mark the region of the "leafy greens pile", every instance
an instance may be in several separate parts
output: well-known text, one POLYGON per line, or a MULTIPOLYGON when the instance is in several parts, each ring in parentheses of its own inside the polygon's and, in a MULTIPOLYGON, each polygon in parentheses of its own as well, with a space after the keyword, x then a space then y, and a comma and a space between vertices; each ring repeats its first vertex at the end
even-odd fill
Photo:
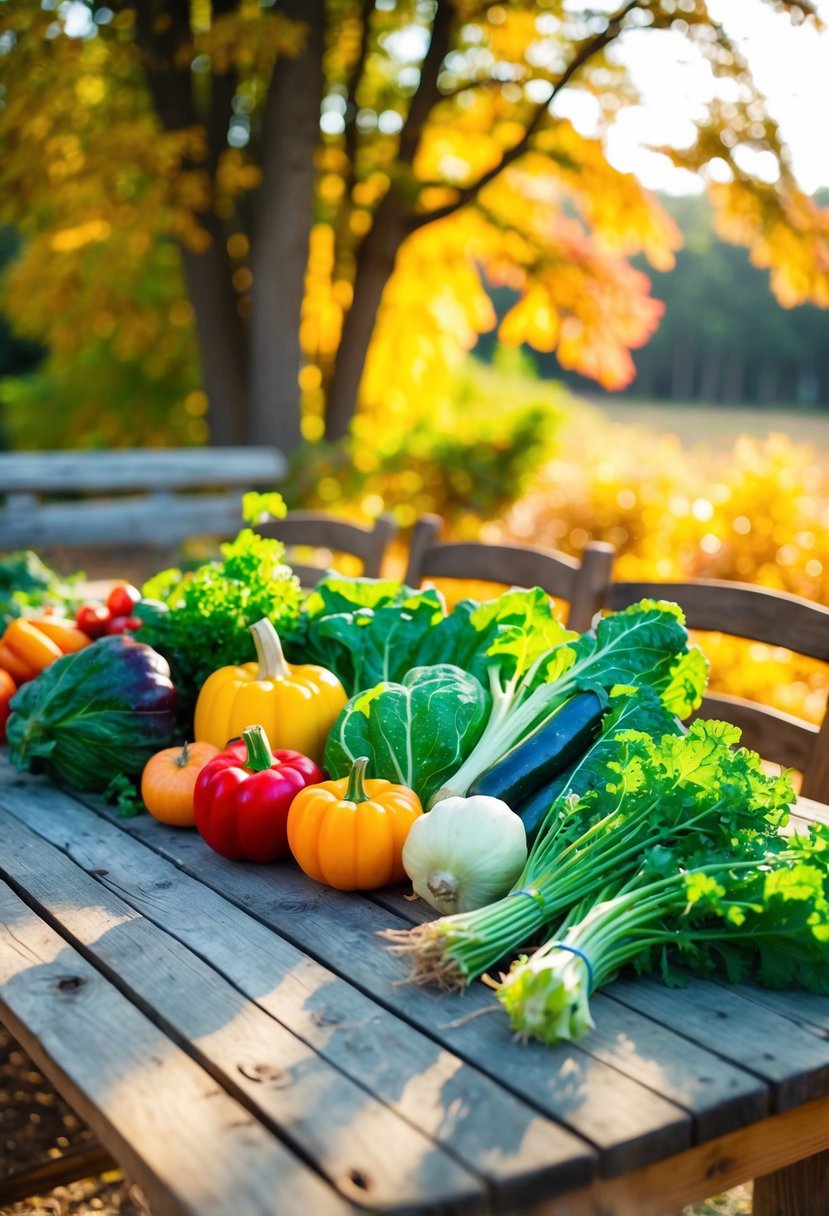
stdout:
POLYGON ((78 586, 84 575, 76 573, 66 579, 47 566, 37 554, 30 550, 19 550, 5 554, 0 560, 0 633, 14 617, 32 613, 48 605, 73 609, 82 596, 78 586))
MULTIPOLYGON (((181 718, 191 717, 198 690, 210 674, 219 667, 255 660, 255 650, 249 626, 263 617, 269 618, 278 631, 289 632, 296 628, 303 599, 299 581, 284 560, 284 544, 245 527, 232 542, 220 545, 221 560, 208 562, 190 573, 173 567, 154 576, 142 588, 143 599, 134 612, 142 618, 141 640, 166 657, 180 695, 181 718)), ((243 496, 243 517, 253 524, 266 507, 270 515, 285 514, 280 495, 251 494, 243 496)))
MULTIPOLYGON (((348 702, 331 732, 325 752, 325 767, 335 778, 347 774, 355 757, 370 755, 370 776, 410 783, 426 806, 448 796, 465 794, 474 779, 542 723, 551 718, 578 692, 590 690, 606 702, 614 686, 653 690, 671 715, 687 716, 700 702, 708 670, 700 651, 690 648, 681 612, 675 605, 647 601, 598 622, 595 632, 578 635, 566 629, 556 617, 546 593, 537 588, 530 591, 511 591, 483 604, 463 600, 449 615, 440 616, 432 593, 409 593, 377 603, 376 608, 337 612, 309 622, 308 633, 316 661, 341 659, 337 674, 343 679, 345 663, 352 665, 351 687, 382 672, 379 682, 362 689, 348 702)), ((320 601, 332 592, 323 587, 320 601)))
POLYGON ((509 895, 486 908, 386 934, 394 951, 407 958, 416 981, 458 990, 538 936, 548 939, 532 956, 521 955, 498 986, 498 995, 519 1035, 551 1042, 579 1038, 593 1025, 588 1002, 590 993, 630 964, 639 972, 659 969, 666 982, 685 983, 688 967, 705 976, 724 969, 732 981, 752 977, 771 987, 795 985, 829 994, 829 829, 818 825, 806 836, 783 835, 794 793, 788 777, 767 775, 756 753, 737 747, 739 731, 728 723, 698 720, 685 733, 675 721, 666 734, 658 728, 666 709, 649 694, 619 689, 600 737, 567 776, 544 821, 522 873, 509 895))

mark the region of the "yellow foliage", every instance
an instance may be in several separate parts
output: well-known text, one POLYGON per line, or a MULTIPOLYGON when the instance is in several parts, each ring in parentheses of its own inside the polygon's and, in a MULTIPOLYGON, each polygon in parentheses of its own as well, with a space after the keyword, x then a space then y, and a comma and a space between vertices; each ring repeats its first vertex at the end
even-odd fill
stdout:
MULTIPOLYGON (((562 454, 540 470, 536 485, 511 508, 503 525, 488 524, 490 539, 505 537, 579 553, 588 539, 604 539, 617 546, 616 577, 627 580, 645 579, 722 578, 763 585, 829 604, 829 471, 815 450, 777 434, 761 440, 746 435, 721 456, 684 451, 677 438, 595 418, 577 425, 563 443, 562 454)), ((821 722, 829 693, 829 671, 825 665, 774 648, 717 634, 698 638, 712 664, 712 688, 761 701, 816 722, 821 722)))

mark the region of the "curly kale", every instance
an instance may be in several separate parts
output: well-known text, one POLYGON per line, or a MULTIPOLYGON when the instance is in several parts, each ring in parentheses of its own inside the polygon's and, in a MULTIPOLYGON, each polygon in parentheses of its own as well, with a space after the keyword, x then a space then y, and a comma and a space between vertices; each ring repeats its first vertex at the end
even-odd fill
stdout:
MULTIPOLYGON (((209 675, 219 667, 244 663, 255 659, 255 650, 249 626, 266 616, 280 633, 290 634, 295 630, 304 596, 298 580, 284 560, 284 544, 245 527, 234 540, 220 546, 221 559, 209 562, 189 573, 173 568, 155 575, 142 588, 143 601, 135 609, 143 622, 139 638, 166 657, 180 697, 182 725, 189 724, 199 689, 209 675)), ((251 523, 267 515, 285 514, 280 496, 251 494, 243 498, 243 515, 251 523)))

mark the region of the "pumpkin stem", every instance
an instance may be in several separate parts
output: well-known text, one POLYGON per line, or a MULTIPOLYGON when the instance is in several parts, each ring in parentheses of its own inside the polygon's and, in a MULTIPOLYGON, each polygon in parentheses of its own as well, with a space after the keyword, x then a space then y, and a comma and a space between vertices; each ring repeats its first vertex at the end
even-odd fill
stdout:
POLYGON ((275 628, 268 618, 263 618, 249 627, 253 637, 259 667, 258 680, 287 680, 292 672, 284 656, 280 640, 275 628))
POLYGON ((245 728, 242 733, 247 753, 245 767, 254 772, 265 771, 277 763, 272 753, 266 733, 261 725, 254 725, 245 728))
POLYGON ((190 758, 189 745, 187 741, 185 741, 179 754, 175 757, 174 762, 175 766, 179 768, 185 768, 188 766, 190 758))
POLYGON ((370 800, 364 784, 365 771, 369 761, 368 757, 357 757, 353 762, 349 777, 347 788, 343 800, 358 803, 370 800))

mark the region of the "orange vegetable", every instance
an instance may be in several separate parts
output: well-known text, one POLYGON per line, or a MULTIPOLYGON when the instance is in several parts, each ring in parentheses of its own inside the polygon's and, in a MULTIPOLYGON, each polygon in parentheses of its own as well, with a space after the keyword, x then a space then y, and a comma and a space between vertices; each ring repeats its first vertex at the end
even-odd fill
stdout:
POLYGON ((371 890, 406 878, 402 862, 403 846, 411 826, 423 812, 419 798, 411 789, 382 779, 364 780, 368 758, 362 757, 355 760, 349 777, 309 786, 299 792, 291 804, 287 823, 289 845, 296 860, 305 873, 315 880, 340 890, 371 890))
POLYGON ((219 749, 208 743, 199 741, 159 751, 148 760, 142 772, 141 785, 141 797, 149 812, 160 821, 174 826, 195 827, 193 803, 193 792, 196 780, 203 767, 219 753, 219 749))
POLYGON ((90 639, 70 622, 59 617, 39 618, 21 618, 11 620, 0 641, 0 667, 9 673, 18 685, 32 679, 63 654, 73 653, 90 643, 90 639))
POLYGON ((0 668, 0 743, 4 742, 6 737, 5 728, 10 711, 9 707, 9 703, 17 688, 13 678, 4 670, 0 668))

